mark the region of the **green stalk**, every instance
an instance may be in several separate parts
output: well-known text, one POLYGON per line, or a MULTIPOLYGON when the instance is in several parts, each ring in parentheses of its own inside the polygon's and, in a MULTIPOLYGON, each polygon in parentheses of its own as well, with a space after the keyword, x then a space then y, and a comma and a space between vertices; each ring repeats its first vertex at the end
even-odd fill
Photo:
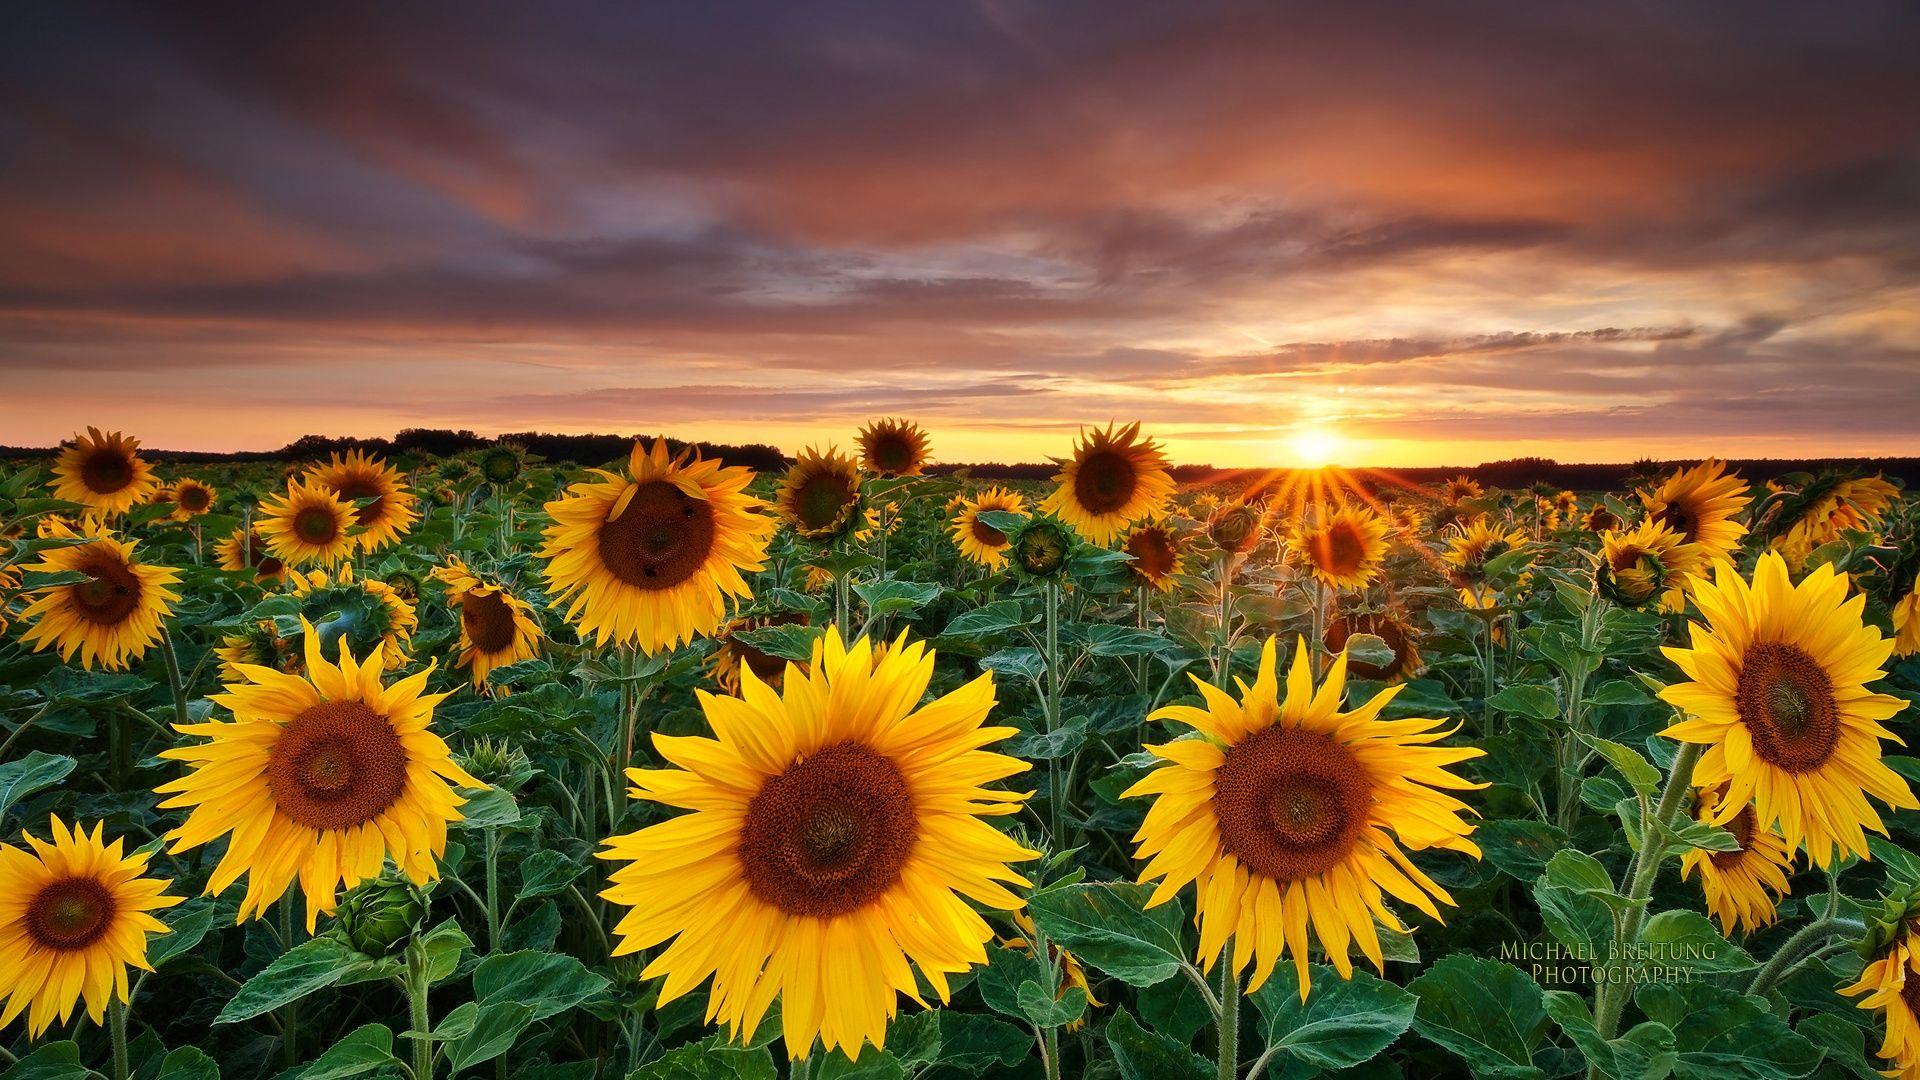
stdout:
POLYGON ((1220 967, 1218 1029, 1219 1045, 1218 1060, 1218 1080, 1236 1080, 1238 1071, 1238 1055, 1240 1000, 1241 995, 1238 975, 1232 964, 1229 945, 1219 960, 1220 967))
POLYGON ((489 954, 499 952, 501 943, 501 923, 499 903, 499 877, 498 866, 499 844, 499 828, 489 828, 485 830, 486 911, 489 931, 488 948, 489 954))
MULTIPOLYGON (((1629 903, 1616 924, 1613 955, 1623 955, 1637 940, 1645 919, 1647 902, 1665 854, 1666 845, 1658 825, 1670 825, 1683 807, 1695 766, 1703 748, 1696 743, 1680 743, 1654 812, 1654 821, 1641 822, 1641 851, 1629 867, 1626 897, 1629 903)), ((1596 988, 1594 1013, 1596 1029, 1602 1038, 1611 1039, 1616 1033, 1625 1004, 1625 984, 1604 981, 1596 988)))
POLYGON ((190 722, 187 704, 187 688, 182 677, 175 643, 167 624, 163 621, 161 625, 161 647, 174 707, 176 724, 183 725, 190 722))
POLYGON ((431 1080, 433 1072, 433 1045, 429 1037, 428 982, 427 962, 424 950, 417 938, 407 946, 406 959, 407 967, 406 978, 412 1046, 412 1066, 413 1080, 431 1080))
POLYGON ((112 1050, 112 1080, 127 1080, 130 1075, 127 1032, 128 1006, 116 998, 108 1005, 108 1021, 112 1050))
MULTIPOLYGON (((297 1063, 299 1012, 298 999, 284 1005, 281 1011, 283 1059, 289 1067, 297 1063)), ((283 954, 294 947, 294 925, 293 910, 294 904, 291 892, 282 898, 279 907, 279 935, 283 954)))
MULTIPOLYGON (((1062 691, 1058 627, 1059 617, 1059 585, 1050 579, 1044 586, 1045 606, 1045 658, 1046 690, 1043 711, 1043 720, 1047 734, 1051 734, 1058 726, 1062 691)), ((1057 756, 1048 758, 1050 835, 1056 850, 1064 850, 1067 845, 1061 831, 1061 803, 1063 795, 1059 780, 1059 762, 1057 756)))
POLYGON ((1224 554, 1219 562, 1220 592, 1219 615, 1219 653, 1216 660, 1213 682, 1217 686, 1224 686, 1231 666, 1231 584, 1233 561, 1232 554, 1224 554))

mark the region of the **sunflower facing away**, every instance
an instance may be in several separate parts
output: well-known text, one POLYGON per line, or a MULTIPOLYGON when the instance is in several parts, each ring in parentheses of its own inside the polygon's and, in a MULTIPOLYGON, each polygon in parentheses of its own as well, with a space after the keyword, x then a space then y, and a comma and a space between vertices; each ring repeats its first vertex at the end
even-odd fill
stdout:
POLYGON ((147 936, 171 931, 151 913, 180 904, 182 897, 162 895, 171 881, 144 876, 151 853, 122 854, 123 839, 105 843, 103 822, 89 835, 84 828, 70 829, 57 817, 52 817, 48 842, 23 832, 31 851, 0 843, 0 993, 7 1000, 0 1028, 26 1011, 29 1035, 36 1038, 57 1020, 65 1024, 83 998, 87 1017, 99 1025, 110 1002, 129 1000, 128 966, 152 971, 147 959, 147 936))
POLYGON ((868 516, 861 493, 861 480, 858 467, 853 459, 830 447, 824 452, 810 446, 798 456, 783 478, 774 499, 778 511, 800 537, 825 545, 842 539, 868 525, 868 516))
POLYGON ((997 570, 1006 564, 1010 540, 1004 533, 980 521, 979 513, 991 511, 1023 513, 1027 510, 1026 500, 1019 494, 1003 487, 995 486, 970 499, 964 499, 950 525, 950 535, 963 557, 990 570, 997 570))
POLYGON ((1602 535, 1602 547, 1595 570, 1595 585, 1600 594, 1621 606, 1637 608, 1649 603, 1672 587, 1680 585, 1693 568, 1690 552, 1686 550, 1681 536, 1661 522, 1648 518, 1626 532, 1610 531, 1602 535))
POLYGON ((351 530, 355 527, 355 508, 328 487, 307 481, 289 483, 286 492, 263 500, 255 527, 257 534, 265 538, 269 552, 288 566, 298 567, 312 563, 331 566, 351 556, 358 544, 351 530))
POLYGON ((1920 651, 1920 573, 1906 587, 1905 594, 1897 599, 1892 606, 1891 617, 1895 635, 1895 654, 1902 657, 1909 656, 1920 651))
POLYGON ((331 490, 342 500, 353 505, 366 498, 373 500, 355 511, 355 520, 360 529, 356 540, 363 550, 376 551, 397 543, 421 517, 415 508, 416 496, 405 487, 399 471, 356 448, 344 456, 335 453, 329 462, 309 470, 308 476, 311 482, 331 490))
POLYGON ((1884 914, 1874 913, 1869 925, 1869 943, 1884 941, 1855 983, 1838 989, 1842 995, 1860 997, 1855 1006, 1863 1010, 1885 1010, 1885 1036, 1876 1054, 1892 1066, 1881 1075, 1907 1080, 1920 1077, 1920 924, 1910 896, 1888 900, 1896 909, 1884 914))
POLYGON ((1372 511, 1348 506, 1322 507, 1315 520, 1302 522, 1293 535, 1293 547, 1311 576, 1326 586, 1337 590, 1363 588, 1376 576, 1387 551, 1388 526, 1372 511))
POLYGON ((358 662, 343 645, 337 665, 321 654, 317 632, 303 620, 304 674, 297 677, 262 667, 242 667, 246 681, 228 685, 210 700, 235 719, 175 726, 182 735, 205 737, 207 741, 165 750, 159 756, 187 763, 187 775, 157 787, 163 809, 191 808, 185 822, 166 836, 175 853, 230 837, 205 891, 219 894, 245 874, 248 880, 237 920, 262 915, 298 881, 306 898, 306 927, 311 934, 320 913, 333 911, 340 890, 377 876, 388 856, 415 885, 437 877, 449 822, 461 820, 464 799, 449 786, 485 787, 456 764, 445 742, 429 728, 434 709, 447 695, 424 692, 431 668, 386 686, 378 648, 358 662))
POLYGON ((1713 823, 1723 825, 1753 802, 1759 828, 1778 826, 1791 852, 1804 842, 1810 858, 1824 870, 1838 853, 1868 857, 1864 829, 1885 830, 1867 795, 1900 809, 1920 809, 1907 783, 1883 762, 1879 739, 1899 739, 1881 724, 1904 708, 1902 699, 1868 691, 1866 685, 1882 677, 1892 643, 1862 621, 1863 595, 1847 599, 1849 578, 1824 564, 1794 587, 1780 554, 1763 553, 1750 584, 1725 562, 1716 565, 1713 582, 1696 582, 1693 597, 1708 625, 1692 624, 1692 648, 1662 647, 1690 681, 1669 686, 1658 695, 1687 716, 1661 733, 1679 741, 1705 745, 1693 777, 1700 786, 1728 785, 1713 823))
POLYGON ((21 618, 32 623, 21 638, 36 651, 57 648, 63 661, 71 661, 77 653, 83 667, 123 670, 146 654, 160 639, 164 622, 181 595, 169 587, 181 580, 179 570, 144 563, 137 557, 137 541, 116 539, 111 533, 92 525, 76 531, 58 525, 53 535, 67 539, 90 538, 87 542, 44 550, 40 562, 23 567, 24 571, 51 574, 77 572, 87 576, 84 581, 36 589, 21 618))
POLYGON ((215 544, 215 553, 218 564, 222 570, 238 572, 252 569, 256 584, 285 581, 288 573, 287 564, 271 552, 267 539, 255 528, 250 539, 244 528, 236 527, 233 532, 215 544))
POLYGON ((802 612, 777 612, 730 620, 716 637, 716 648, 709 663, 709 673, 715 684, 728 694, 738 694, 742 667, 749 669, 764 683, 776 689, 780 686, 787 664, 785 660, 767 653, 735 637, 736 633, 784 625, 807 625, 810 619, 802 612))
POLYGON ((1348 639, 1355 634, 1370 634, 1380 638, 1394 655, 1392 662, 1384 667, 1360 661, 1356 658, 1349 658, 1349 672, 1363 678, 1382 680, 1391 684, 1403 683, 1420 672, 1423 662, 1418 643, 1418 634, 1403 612, 1381 611, 1371 613, 1339 614, 1329 621, 1324 632, 1324 646, 1329 653, 1340 653, 1345 649, 1348 639))
POLYGON ((1662 523, 1682 536, 1692 563, 1703 568, 1729 556, 1748 529, 1735 518, 1750 500, 1746 482, 1734 474, 1728 474, 1723 462, 1709 460, 1695 467, 1676 472, 1655 489, 1640 493, 1650 519, 1662 523))
POLYGON ((1588 510, 1583 521, 1583 527, 1593 533, 1603 533, 1620 529, 1623 523, 1605 503, 1597 503, 1588 510))
POLYGON ((1187 542, 1184 536, 1167 522, 1150 520, 1137 523, 1126 533, 1120 548, 1132 558, 1127 565, 1133 581, 1161 592, 1170 592, 1187 552, 1187 542))
POLYGON ((1826 489, 1800 507, 1794 520, 1773 539, 1771 546, 1782 553, 1793 567, 1798 568, 1813 550, 1840 537, 1849 530, 1869 530, 1879 523, 1888 506, 1900 500, 1900 489, 1877 475, 1869 477, 1835 477, 1826 489))
POLYGON ((1204 706, 1164 706, 1149 718, 1184 723, 1202 736, 1147 748, 1166 762, 1123 794, 1155 797, 1135 838, 1143 883, 1158 880, 1149 907, 1170 901, 1189 882, 1195 885, 1200 933, 1198 959, 1209 968, 1231 939, 1234 972, 1255 964, 1247 993, 1262 986, 1283 954, 1292 953, 1303 1001, 1309 990, 1309 927, 1340 976, 1352 977, 1351 945, 1380 969, 1384 964, 1375 922, 1400 932, 1405 929, 1384 902, 1383 891, 1436 919, 1451 896, 1412 864, 1406 850, 1446 849, 1479 858, 1461 802, 1443 791, 1481 788, 1445 768, 1482 755, 1481 749, 1426 746, 1447 735, 1433 719, 1382 720, 1379 712, 1401 689, 1392 686, 1352 711, 1341 711, 1348 657, 1340 653, 1316 691, 1304 640, 1297 645, 1283 700, 1277 674, 1277 642, 1268 638, 1253 685, 1238 679, 1240 699, 1195 678, 1204 706))
POLYGON ((923 706, 935 659, 922 643, 899 640, 880 658, 866 637, 848 645, 830 628, 806 671, 790 666, 778 695, 745 669, 739 698, 697 694, 715 738, 654 736, 655 746, 672 768, 629 771, 633 797, 691 811, 648 828, 611 838, 600 855, 619 864, 602 896, 629 909, 617 926, 620 956, 672 942, 646 967, 643 977, 666 976, 659 998, 663 1006, 712 978, 707 1020, 724 1022, 733 1038, 750 1036, 777 997, 788 1055, 804 1059, 816 1041, 856 1058, 865 1042, 879 1048, 902 993, 922 1004, 914 969, 944 1002, 950 976, 984 963, 992 930, 966 901, 1012 912, 1023 902, 1004 886, 1028 883, 1007 864, 1038 857, 987 822, 1016 812, 1027 794, 985 786, 1027 770, 1027 763, 985 749, 1016 729, 983 726, 996 700, 991 672, 923 706))
MULTIPOLYGON (((536 657, 544 635, 531 607, 498 585, 484 582, 456 557, 445 566, 433 568, 432 576, 449 587, 449 602, 458 609, 461 625, 457 666, 468 668, 474 688, 487 689, 487 676, 493 669, 536 657)), ((506 686, 497 689, 504 695, 506 686)))
POLYGON ((56 498, 85 505, 93 515, 111 516, 123 513, 135 505, 146 503, 160 487, 150 465, 138 455, 138 439, 115 432, 103 434, 98 428, 90 427, 87 433, 74 435, 73 445, 62 449, 55 461, 51 486, 56 498))
POLYGON ((183 478, 172 485, 165 493, 166 501, 171 502, 174 508, 170 516, 174 521, 189 521, 211 510, 217 495, 216 488, 192 478, 183 478))
POLYGON ((629 459, 629 477, 594 469, 600 480, 576 483, 545 507, 553 522, 545 531, 544 574, 556 603, 566 603, 566 618, 600 643, 635 644, 649 654, 715 632, 726 614, 729 601, 752 596, 742 572, 762 569, 767 542, 778 522, 759 512, 766 504, 744 492, 755 476, 750 469, 702 459, 692 448, 672 457, 663 438, 648 449, 636 442, 629 459))
POLYGON ((1064 468, 1053 478, 1058 487, 1041 503, 1041 510, 1058 515, 1091 543, 1109 545, 1130 523, 1163 513, 1175 488, 1164 454, 1155 439, 1139 437, 1139 423, 1081 432, 1071 459, 1056 459, 1064 468))
POLYGON ((929 451, 928 434, 912 421, 887 418, 870 422, 860 430, 856 438, 861 450, 861 466, 869 472, 883 476, 906 476, 919 475, 925 466, 929 451))
POLYGON ((225 634, 213 651, 220 663, 221 679, 230 683, 245 680, 244 665, 265 667, 284 672, 297 673, 299 669, 300 653, 296 646, 280 635, 273 620, 261 619, 238 634, 225 634))
MULTIPOLYGON (((1738 841, 1739 850, 1724 852, 1690 848, 1682 856, 1681 879, 1699 875, 1706 905, 1729 935, 1739 928, 1750 934, 1775 922, 1778 900, 1789 893, 1788 876, 1792 869, 1793 855, 1776 830, 1759 827, 1751 804, 1741 809, 1724 827, 1738 841)), ((1710 822, 1720 808, 1721 791, 1697 789, 1694 819, 1710 822)))
POLYGON ((1465 526, 1449 539, 1443 557, 1451 583, 1461 588, 1477 587, 1485 581, 1487 563, 1514 550, 1527 542, 1525 533, 1516 528, 1506 528, 1492 524, 1483 516, 1465 526))
POLYGON ((318 625, 322 645, 327 652, 337 652, 341 642, 364 653, 380 646, 388 669, 396 669, 410 661, 406 651, 414 631, 419 627, 417 608, 385 581, 369 577, 357 581, 352 567, 346 564, 333 573, 323 570, 290 574, 291 592, 300 599, 300 614, 318 625))

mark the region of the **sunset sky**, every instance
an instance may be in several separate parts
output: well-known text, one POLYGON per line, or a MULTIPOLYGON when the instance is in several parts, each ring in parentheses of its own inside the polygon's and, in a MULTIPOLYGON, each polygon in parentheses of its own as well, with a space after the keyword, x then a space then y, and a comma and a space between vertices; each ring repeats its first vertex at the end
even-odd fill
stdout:
POLYGON ((1462 464, 1535 453, 1567 461, 1920 453, 1920 18, 1908 3, 1150 3, 985 0, 975 3, 730 3, 174 5, 166 12, 88 3, 8 4, 0 41, 0 444, 49 445, 88 424, 126 428, 154 447, 268 449, 306 433, 374 435, 409 426, 664 433, 783 447, 839 440, 874 415, 911 416, 932 431, 939 461, 1032 460, 1064 452, 1079 423, 1141 420, 1178 461, 1240 467, 1332 458, 1351 465, 1462 464))

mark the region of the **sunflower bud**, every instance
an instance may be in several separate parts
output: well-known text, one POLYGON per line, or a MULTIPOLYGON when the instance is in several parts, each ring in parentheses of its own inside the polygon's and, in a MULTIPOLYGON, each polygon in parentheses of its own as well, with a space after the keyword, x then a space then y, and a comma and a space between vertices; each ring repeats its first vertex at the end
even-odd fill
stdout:
POLYGON ((1041 578, 1058 576, 1064 569, 1072 544, 1072 538, 1065 528, 1057 522, 1043 518, 1035 518, 1026 523, 1013 538, 1011 545, 1014 564, 1027 575, 1041 578))
POLYGON ((523 469, 523 462, 520 454, 505 446, 494 446, 483 453, 479 462, 480 471, 487 481, 495 485, 505 485, 518 479, 523 469))
POLYGON ((1595 587, 1598 592, 1609 600, 1624 607, 1637 608, 1660 595, 1668 572, 1659 556, 1650 552, 1640 552, 1624 565, 1618 567, 1604 560, 1595 569, 1595 587))
POLYGON ((1245 554, 1257 547, 1261 539, 1262 518, 1258 510, 1244 502, 1234 502, 1216 512, 1208 522, 1208 536, 1222 550, 1232 554, 1245 554))
POLYGON ((384 577, 385 583, 393 590, 394 594, 409 602, 416 602, 420 595, 422 581, 419 576, 404 570, 397 570, 384 577))
POLYGON ((1889 891, 1878 908, 1863 908, 1865 931, 1859 946, 1859 954, 1864 958, 1873 959, 1885 954, 1894 941, 1903 936, 1920 932, 1920 926, 1914 925, 1920 918, 1920 883, 1891 877, 1888 883, 1889 891))
POLYGON ((376 958, 391 955, 403 947, 426 920, 429 902, 422 890, 397 875, 384 874, 379 878, 348 891, 335 913, 335 920, 327 932, 362 954, 376 958))
POLYGON ((470 744, 464 753, 456 755, 456 759, 467 772, 487 785, 511 792, 519 789, 534 774, 535 770, 528 756, 520 749, 505 741, 483 737, 470 744))

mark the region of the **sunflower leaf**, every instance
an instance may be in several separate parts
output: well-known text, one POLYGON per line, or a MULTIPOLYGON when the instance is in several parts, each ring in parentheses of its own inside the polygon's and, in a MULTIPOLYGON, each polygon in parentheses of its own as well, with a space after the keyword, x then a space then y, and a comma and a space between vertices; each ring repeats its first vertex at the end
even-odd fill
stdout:
POLYGON ((1079 957, 1084 962, 1135 987, 1150 986, 1178 974, 1188 952, 1182 933, 1185 920, 1180 904, 1172 901, 1149 910, 1144 907, 1152 892, 1147 886, 1118 883, 1086 883, 1044 890, 1031 896, 1032 916, 1051 941, 1079 957))
POLYGON ((16 760, 0 764, 0 821, 4 821, 7 814, 19 801, 36 792, 57 784, 73 772, 77 764, 74 758, 35 750, 16 760))

